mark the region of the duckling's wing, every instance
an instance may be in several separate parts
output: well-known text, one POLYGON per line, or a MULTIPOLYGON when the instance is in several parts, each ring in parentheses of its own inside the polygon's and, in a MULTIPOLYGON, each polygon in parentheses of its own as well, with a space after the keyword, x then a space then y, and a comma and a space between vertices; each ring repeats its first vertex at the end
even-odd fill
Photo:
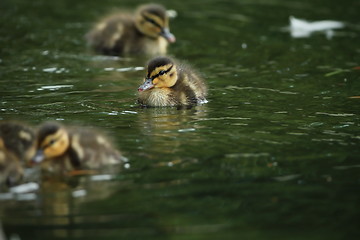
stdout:
POLYGON ((111 143, 104 135, 100 133, 95 131, 91 131, 87 129, 83 129, 77 132, 72 135, 71 146, 72 150, 76 153, 80 162, 80 168, 95 169, 106 165, 110 165, 120 163, 122 159, 120 152, 113 147, 111 143))
POLYGON ((87 42, 91 46, 97 51, 103 53, 108 54, 115 51, 116 46, 118 42, 122 37, 124 35, 126 18, 120 15, 114 15, 104 19, 95 25, 93 29, 86 35, 87 42))
POLYGON ((180 74, 181 81, 180 88, 183 88, 187 92, 186 94, 192 103, 205 103, 207 102, 205 98, 207 94, 207 86, 201 74, 185 63, 180 63, 181 75, 180 74))
POLYGON ((194 84, 196 87, 196 92, 195 90, 196 95, 198 98, 198 100, 201 100, 203 104, 207 102, 205 98, 207 94, 207 86, 202 76, 197 73, 196 73, 193 79, 194 84))

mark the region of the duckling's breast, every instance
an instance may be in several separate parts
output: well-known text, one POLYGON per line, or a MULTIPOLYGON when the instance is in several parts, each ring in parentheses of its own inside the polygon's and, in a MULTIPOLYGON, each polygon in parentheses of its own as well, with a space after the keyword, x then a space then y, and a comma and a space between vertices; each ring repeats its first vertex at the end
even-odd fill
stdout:
POLYGON ((149 55, 159 55, 166 54, 167 50, 168 43, 164 38, 160 37, 156 39, 148 39, 144 45, 144 51, 149 55))
POLYGON ((123 52, 126 54, 138 54, 155 55, 159 55, 166 54, 167 50, 168 43, 165 39, 161 37, 157 38, 151 38, 144 35, 140 36, 136 35, 122 40, 124 41, 123 46, 123 52))
POLYGON ((140 104, 153 107, 157 107, 174 106, 177 104, 174 98, 173 97, 172 90, 169 88, 155 88, 150 90, 139 92, 139 100, 140 104))

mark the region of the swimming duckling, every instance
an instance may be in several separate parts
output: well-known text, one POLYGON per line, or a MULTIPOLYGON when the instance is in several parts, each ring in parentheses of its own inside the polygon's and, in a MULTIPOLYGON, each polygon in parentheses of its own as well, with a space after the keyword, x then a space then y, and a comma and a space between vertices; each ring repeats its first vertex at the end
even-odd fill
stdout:
POLYGON ((114 56, 133 54, 137 55, 142 54, 153 55, 166 53, 168 43, 172 43, 175 42, 175 37, 169 30, 169 21, 166 10, 163 6, 156 4, 147 4, 139 7, 133 16, 126 13, 119 13, 106 17, 99 22, 94 27, 86 36, 89 45, 93 47, 99 53, 107 55, 116 55, 114 56))
POLYGON ((26 160, 29 160, 35 153, 34 143, 35 139, 35 135, 31 128, 21 123, 17 122, 0 122, 0 184, 4 183, 9 186, 15 185, 20 182, 23 177, 24 171, 23 166, 26 160))
POLYGON ((40 126, 37 135, 37 151, 36 155, 33 159, 33 162, 37 163, 41 163, 41 168, 46 172, 64 174, 84 170, 98 169, 105 166, 119 163, 126 160, 112 145, 101 133, 86 128, 66 127, 55 122, 48 122, 40 126))
POLYGON ((35 144, 35 134, 32 128, 28 126, 23 123, 17 122, 3 121, 5 122, 0 122, 0 136, 3 140, 4 146, 8 151, 13 153, 20 161, 25 162, 28 160, 30 160, 35 153, 34 142, 35 144))
POLYGON ((143 84, 138 89, 138 102, 144 106, 154 107, 177 106, 188 106, 206 103, 207 86, 202 78, 193 70, 188 66, 184 64, 167 57, 158 57, 153 59, 148 63, 147 74, 143 84))
POLYGON ((7 150, 5 146, 4 141, 1 137, 0 140, 0 189, 3 184, 9 187, 14 185, 20 182, 23 177, 24 173, 24 171, 19 160, 14 154, 7 150))

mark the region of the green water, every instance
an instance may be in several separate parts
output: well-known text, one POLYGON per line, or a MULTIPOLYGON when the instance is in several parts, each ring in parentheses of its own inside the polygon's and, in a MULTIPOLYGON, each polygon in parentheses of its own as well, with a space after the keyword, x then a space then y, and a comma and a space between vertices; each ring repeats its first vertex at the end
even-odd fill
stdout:
POLYGON ((129 159, 130 164, 110 180, 94 181, 90 178, 76 178, 63 182, 54 180, 39 182, 41 188, 30 196, 30 200, 0 200, 0 214, 4 232, 10 239, 100 239, 357 239, 360 234, 360 161, 359 99, 351 97, 360 95, 360 61, 360 2, 355 0, 335 1, 319 0, 311 1, 251 0, 225 1, 210 0, 184 1, 157 1, 178 12, 178 16, 171 21, 171 29, 178 41, 169 48, 169 54, 187 61, 205 75, 209 88, 208 104, 187 110, 167 109, 139 109, 136 104, 136 90, 146 73, 142 68, 147 59, 139 58, 113 59, 93 55, 86 47, 83 37, 96 19, 117 7, 133 8, 143 2, 130 0, 118 1, 49 1, 1 0, 0 5, 0 119, 17 119, 36 125, 47 120, 58 120, 70 124, 95 126, 109 133, 115 140, 116 144, 129 159), (336 31, 331 39, 323 33, 316 33, 307 38, 293 39, 287 29, 290 15, 309 20, 335 20, 347 23, 345 28, 336 31))

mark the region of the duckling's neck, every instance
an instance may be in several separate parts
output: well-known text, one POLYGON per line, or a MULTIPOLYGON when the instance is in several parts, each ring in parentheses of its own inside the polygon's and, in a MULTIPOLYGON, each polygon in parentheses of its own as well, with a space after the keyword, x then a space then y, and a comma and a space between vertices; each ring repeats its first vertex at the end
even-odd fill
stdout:
POLYGON ((70 162, 73 168, 76 169, 80 169, 81 167, 81 162, 77 152, 72 148, 70 147, 68 151, 70 162))
POLYGON ((135 32, 138 37, 145 37, 153 39, 156 39, 152 37, 151 37, 140 31, 138 27, 137 27, 135 23, 134 26, 135 32))
POLYGON ((69 134, 70 141, 70 145, 67 151, 68 157, 69 155, 70 162, 73 168, 77 169, 81 167, 81 160, 79 154, 83 153, 84 149, 83 151, 82 147, 80 143, 80 139, 79 135, 75 134, 69 134))
POLYGON ((184 82, 185 74, 183 70, 179 67, 177 65, 176 69, 177 71, 176 75, 177 73, 177 79, 175 84, 171 87, 169 88, 175 89, 180 87, 186 85, 184 82))

